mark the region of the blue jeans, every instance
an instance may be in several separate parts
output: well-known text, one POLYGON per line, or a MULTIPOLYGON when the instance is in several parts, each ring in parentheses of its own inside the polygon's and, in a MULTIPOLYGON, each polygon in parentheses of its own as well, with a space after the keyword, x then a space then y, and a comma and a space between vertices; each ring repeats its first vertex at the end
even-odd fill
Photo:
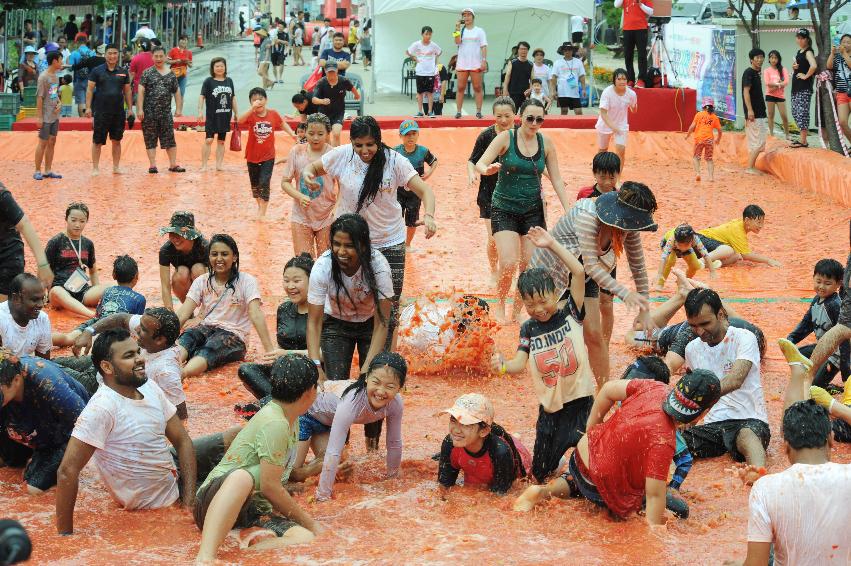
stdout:
POLYGON ((182 98, 185 94, 187 79, 187 75, 178 78, 178 85, 182 98))

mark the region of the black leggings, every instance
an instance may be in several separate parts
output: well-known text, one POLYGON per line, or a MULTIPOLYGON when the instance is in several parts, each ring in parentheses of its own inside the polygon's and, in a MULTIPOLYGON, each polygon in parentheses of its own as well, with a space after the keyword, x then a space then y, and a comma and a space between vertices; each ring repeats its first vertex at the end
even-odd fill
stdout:
MULTIPOLYGON (((373 330, 373 318, 360 322, 348 322, 325 315, 323 323, 320 345, 324 361, 324 369, 328 380, 344 380, 349 379, 351 366, 355 349, 357 347, 360 363, 365 359, 370 348, 373 330)), ((367 438, 380 438, 383 420, 364 425, 364 431, 367 438)), ((361 372, 367 368, 360 367, 361 372)))
POLYGON ((634 58, 637 49, 639 74, 638 79, 646 82, 647 59, 648 37, 648 31, 646 28, 638 30, 624 30, 622 37, 626 70, 629 81, 636 82, 636 77, 634 67, 634 58))
MULTIPOLYGON (((815 374, 812 384, 823 388, 830 384, 835 375, 839 372, 840 368, 831 363, 830 361, 826 361, 818 370, 815 374)), ((809 344, 799 348, 800 353, 808 358, 811 356, 817 344, 809 344)))
POLYGON ((252 393, 258 400, 271 395, 271 374, 272 364, 248 363, 243 363, 239 365, 238 376, 248 391, 252 393))

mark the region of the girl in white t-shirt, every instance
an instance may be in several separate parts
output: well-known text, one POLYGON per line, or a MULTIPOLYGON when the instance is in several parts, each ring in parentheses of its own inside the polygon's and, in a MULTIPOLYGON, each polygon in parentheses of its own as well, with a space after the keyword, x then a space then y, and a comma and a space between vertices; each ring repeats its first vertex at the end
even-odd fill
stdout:
POLYGON ((456 23, 455 30, 453 36, 458 49, 458 53, 456 62, 457 92, 456 98, 457 110, 455 118, 461 118, 461 114, 468 78, 471 80, 474 93, 477 112, 477 118, 482 119, 483 89, 483 75, 487 70, 487 39, 484 30, 474 25, 475 14, 472 9, 467 8, 462 12, 460 21, 456 23))
POLYGON ((256 279, 251 275, 239 272, 239 252, 235 240, 227 234, 216 234, 211 238, 208 250, 208 272, 194 280, 184 302, 177 313, 182 327, 194 314, 197 307, 201 322, 196 326, 185 330, 178 339, 180 361, 185 363, 182 373, 184 378, 199 375, 209 369, 213 369, 228 363, 244 359, 250 329, 253 325, 261 340, 265 353, 273 350, 275 345, 271 341, 261 304, 259 289, 256 279))
POLYGON ((600 98, 600 115, 595 126, 598 136, 598 153, 608 151, 609 142, 614 136, 615 150, 621 161, 621 170, 625 164, 625 147, 629 128, 628 121, 628 111, 637 112, 637 94, 627 86, 627 73, 625 69, 618 68, 613 72, 613 84, 605 88, 600 98))
POLYGON ((434 219, 435 201, 433 191, 420 177, 407 159, 383 143, 379 126, 372 116, 361 116, 352 121, 350 132, 351 143, 336 147, 305 168, 302 174, 304 184, 314 190, 320 187, 315 177, 327 174, 337 180, 339 187, 336 217, 349 213, 359 214, 368 223, 372 246, 386 258, 391 268, 393 281, 392 310, 389 329, 391 338, 398 323, 398 303, 402 292, 404 277, 406 228, 401 207, 397 198, 397 188, 402 187, 411 191, 422 200, 425 210, 423 222, 426 229, 426 238, 433 237, 437 228, 434 219))
POLYGON ((305 168, 331 150, 332 146, 328 143, 331 127, 328 117, 323 114, 316 113, 307 116, 306 131, 307 144, 296 144, 290 151, 284 170, 284 174, 281 184, 283 191, 294 199, 291 218, 291 229, 295 256, 305 252, 316 258, 328 249, 330 245, 329 232, 337 199, 337 191, 333 180, 328 174, 317 178, 318 190, 305 185, 301 175, 305 168))

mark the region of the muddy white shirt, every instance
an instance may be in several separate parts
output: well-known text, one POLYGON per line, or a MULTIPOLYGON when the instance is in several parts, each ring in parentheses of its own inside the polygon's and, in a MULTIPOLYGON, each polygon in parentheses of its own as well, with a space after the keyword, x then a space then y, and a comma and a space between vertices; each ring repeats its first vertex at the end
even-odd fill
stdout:
POLYGON ((820 465, 794 464, 782 472, 768 475, 757 480, 751 490, 749 500, 748 542, 773 542, 775 551, 774 565, 817 566, 830 564, 845 565, 851 563, 851 540, 846 532, 851 518, 851 465, 828 462, 820 465))
MULTIPOLYGON (((147 378, 157 383, 170 402, 176 406, 186 401, 186 396, 182 386, 181 369, 178 345, 153 354, 141 349, 142 356, 145 360, 145 367, 147 378)), ((141 315, 132 315, 128 324, 133 338, 138 340, 138 329, 141 323, 141 315)))
POLYGON ((42 310, 36 320, 29 321, 27 325, 22 327, 15 321, 11 314, 8 300, 0 304, 0 338, 3 346, 19 356, 24 355, 30 356, 49 353, 52 346, 51 327, 48 315, 42 310))
POLYGON ((252 300, 261 298, 257 281, 252 275, 240 271, 238 279, 234 283, 232 288, 220 285, 213 279, 212 286, 208 285, 210 274, 203 274, 194 280, 187 294, 187 298, 193 300, 198 306, 196 314, 204 319, 201 324, 217 327, 231 332, 235 334, 247 345, 252 324, 248 314, 248 305, 252 300))
POLYGON ((699 339, 692 340, 686 347, 685 356, 687 367, 694 369, 704 369, 713 371, 723 382, 736 360, 746 360, 753 363, 741 387, 721 397, 704 418, 704 424, 728 420, 749 419, 756 419, 767 423, 767 414, 760 376, 760 357, 757 339, 751 331, 730 326, 723 340, 715 346, 711 346, 699 339))
POLYGON ((371 244, 378 249, 397 245, 405 241, 406 231, 401 207, 397 199, 397 187, 406 187, 410 179, 418 174, 407 159, 392 149, 386 149, 386 161, 379 190, 372 202, 365 202, 361 211, 356 210, 358 201, 369 164, 365 163, 355 152, 351 144, 346 144, 335 148, 322 156, 322 164, 325 171, 338 180, 339 186, 338 202, 336 212, 337 217, 347 213, 357 213, 367 221, 370 229, 371 244))
MULTIPOLYGON (((352 322, 365 322, 375 315, 376 301, 364 279, 362 267, 351 277, 341 272, 343 287, 338 287, 332 278, 331 251, 326 251, 316 261, 310 275, 308 294, 308 303, 312 305, 324 305, 324 313, 337 319, 352 322)), ((392 278, 389 264, 382 253, 372 248, 371 263, 379 296, 377 300, 388 299, 393 296, 392 278)))
POLYGON ((175 464, 170 452, 165 432, 167 421, 176 413, 176 409, 156 383, 150 380, 138 388, 144 399, 135 400, 124 397, 107 386, 100 386, 78 418, 72 433, 73 437, 95 448, 94 461, 102 479, 115 500, 126 509, 152 509, 165 507, 174 503, 179 497, 175 464))

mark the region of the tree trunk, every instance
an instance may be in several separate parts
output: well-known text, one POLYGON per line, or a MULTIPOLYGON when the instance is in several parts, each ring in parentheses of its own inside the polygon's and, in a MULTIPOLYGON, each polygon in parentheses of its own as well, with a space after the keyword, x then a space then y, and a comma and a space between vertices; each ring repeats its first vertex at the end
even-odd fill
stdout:
POLYGON ((825 142, 829 149, 839 153, 843 154, 840 138, 841 134, 836 125, 836 118, 833 113, 832 97, 826 88, 822 87, 816 89, 816 95, 819 99, 820 109, 820 115, 822 126, 822 133, 825 139, 825 142))
MULTIPOLYGON (((814 42, 818 52, 816 59, 818 67, 818 72, 825 70, 827 60, 830 55, 831 47, 830 12, 831 4, 830 0, 815 0, 811 5, 811 17, 815 32, 814 42)), ((822 133, 825 142, 829 149, 843 154, 840 137, 842 134, 837 127, 837 122, 833 112, 833 103, 832 98, 827 89, 823 87, 813 86, 820 105, 820 116, 822 127, 822 133)))

